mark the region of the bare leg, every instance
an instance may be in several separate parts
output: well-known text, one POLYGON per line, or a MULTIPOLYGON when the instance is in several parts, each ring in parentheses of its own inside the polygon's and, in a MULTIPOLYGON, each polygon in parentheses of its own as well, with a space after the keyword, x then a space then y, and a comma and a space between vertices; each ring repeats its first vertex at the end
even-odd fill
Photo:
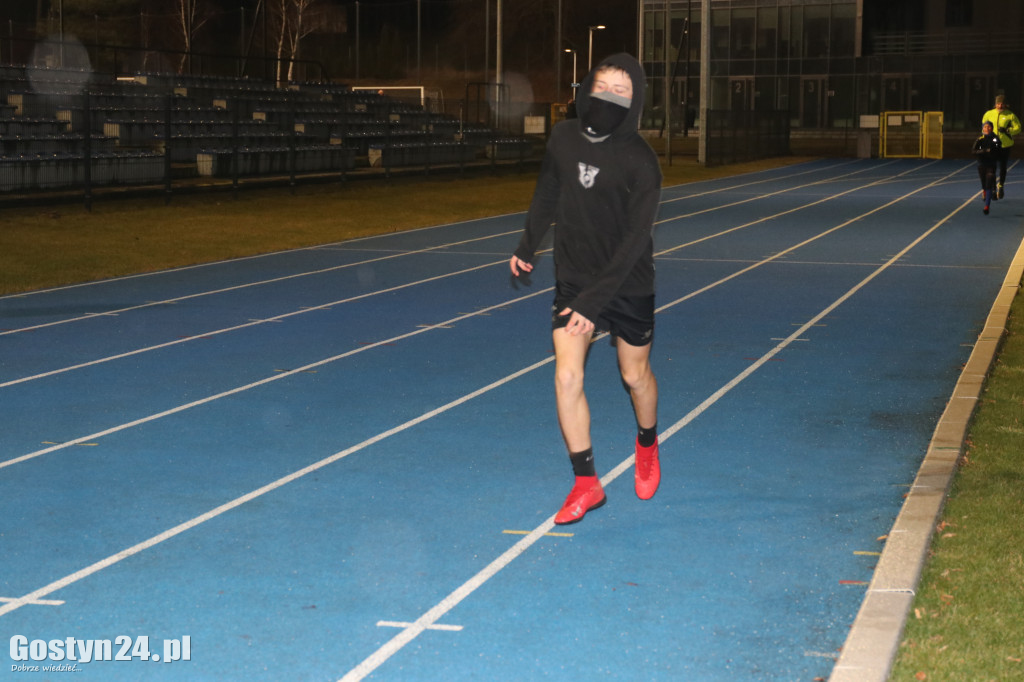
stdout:
MULTIPOLYGON (((619 338, 617 345, 620 372, 624 383, 629 391, 635 414, 638 427, 646 431, 654 428, 657 423, 657 413, 658 391, 657 383, 649 362, 651 347, 650 343, 642 347, 632 346, 619 338)), ((634 475, 636 495, 641 499, 646 500, 654 496, 660 484, 661 472, 658 451, 658 442, 641 444, 639 433, 636 442, 634 475)))
POLYGON ((650 364, 651 343, 644 346, 633 346, 619 339, 616 345, 620 372, 624 383, 629 391, 638 426, 646 429, 653 428, 657 422, 658 389, 657 382, 650 364))
POLYGON ((553 331, 553 339, 556 359, 555 380, 557 411, 559 423, 566 446, 570 453, 581 452, 591 447, 589 406, 584 391, 584 367, 592 335, 570 335, 561 328, 553 331))
MULTIPOLYGON (((591 449, 589 406, 584 393, 584 368, 592 333, 570 334, 563 328, 552 331, 556 357, 555 383, 558 417, 564 440, 570 455, 579 455, 591 449)), ((577 472, 577 465, 574 461, 573 467, 576 474, 573 488, 562 507, 555 517, 555 524, 571 524, 580 520, 590 511, 603 505, 607 499, 597 475, 577 472)), ((592 471, 592 460, 588 469, 592 471)))

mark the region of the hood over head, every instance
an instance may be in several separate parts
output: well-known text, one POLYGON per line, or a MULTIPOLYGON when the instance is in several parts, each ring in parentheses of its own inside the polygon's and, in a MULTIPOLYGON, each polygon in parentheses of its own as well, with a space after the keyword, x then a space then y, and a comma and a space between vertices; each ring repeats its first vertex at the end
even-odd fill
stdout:
POLYGON ((576 97, 576 107, 581 133, 590 140, 596 142, 635 133, 638 129, 645 98, 646 79, 642 66, 633 56, 626 53, 620 53, 605 58, 583 78, 578 89, 576 97), (596 73, 606 66, 613 66, 628 74, 632 82, 633 96, 624 117, 615 117, 616 125, 609 131, 587 131, 590 119, 603 115, 598 109, 607 110, 608 105, 616 108, 623 104, 622 99, 610 93, 600 93, 596 96, 591 93, 596 73), (595 105, 594 99, 603 100, 595 105))

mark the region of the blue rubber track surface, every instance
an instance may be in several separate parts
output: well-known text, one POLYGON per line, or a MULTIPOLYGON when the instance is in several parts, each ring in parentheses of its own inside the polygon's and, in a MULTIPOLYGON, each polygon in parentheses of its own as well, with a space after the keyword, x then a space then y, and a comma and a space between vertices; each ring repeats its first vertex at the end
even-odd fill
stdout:
POLYGON ((948 398, 1024 234, 1018 183, 983 217, 974 166, 958 161, 829 160, 664 189, 655 237, 659 305, 653 363, 659 381, 663 479, 655 499, 640 502, 632 487, 633 418, 608 338, 595 339, 586 376, 597 464, 609 502, 572 526, 554 526, 553 517, 573 482, 554 412, 549 314, 553 281, 550 254, 540 256, 530 282, 512 282, 506 267, 525 217, 510 215, 263 256, 0 298, 0 668, 3 679, 144 680, 810 680, 828 676, 855 616, 875 562, 948 398), (75 667, 71 679, 45 666, 75 667))

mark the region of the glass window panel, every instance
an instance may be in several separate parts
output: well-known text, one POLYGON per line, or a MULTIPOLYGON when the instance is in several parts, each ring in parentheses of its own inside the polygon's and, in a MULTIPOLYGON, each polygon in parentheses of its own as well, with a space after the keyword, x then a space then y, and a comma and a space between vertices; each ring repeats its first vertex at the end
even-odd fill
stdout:
POLYGON ((729 56, 729 20, 730 22, 729 10, 712 10, 711 45, 711 55, 712 59, 727 59, 729 56))
POLYGON ((856 16, 856 6, 852 3, 832 5, 832 18, 830 30, 831 36, 831 56, 835 58, 840 57, 846 57, 855 55, 856 16))
POLYGON ((829 6, 809 6, 804 8, 804 15, 803 30, 805 51, 802 56, 812 58, 823 58, 828 56, 829 48, 829 6))
POLYGON ((777 56, 778 36, 778 11, 773 7, 758 9, 757 22, 756 55, 757 59, 773 59, 777 56))
POLYGON ((755 9, 739 9, 732 12, 731 37, 732 47, 731 58, 748 59, 755 57, 755 9))

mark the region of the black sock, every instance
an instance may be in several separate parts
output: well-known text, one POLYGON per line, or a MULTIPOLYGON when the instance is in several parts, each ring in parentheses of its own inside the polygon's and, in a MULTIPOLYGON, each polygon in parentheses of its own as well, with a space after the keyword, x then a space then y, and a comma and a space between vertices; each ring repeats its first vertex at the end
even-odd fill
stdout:
POLYGON ((582 476, 595 477, 596 473, 592 448, 589 448, 584 451, 577 453, 571 453, 570 458, 573 470, 575 476, 582 476))
POLYGON ((642 447, 650 447, 654 445, 657 439, 657 424, 648 429, 642 428, 638 428, 638 444, 642 447))

